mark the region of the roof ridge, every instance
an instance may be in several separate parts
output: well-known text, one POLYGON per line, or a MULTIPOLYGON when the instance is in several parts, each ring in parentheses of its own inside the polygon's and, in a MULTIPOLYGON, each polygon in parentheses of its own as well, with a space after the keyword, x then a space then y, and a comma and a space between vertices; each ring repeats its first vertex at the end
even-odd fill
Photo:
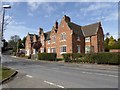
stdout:
POLYGON ((81 27, 81 26, 73 22, 69 22, 75 24, 76 25, 81 27))
POLYGON ((80 26, 83 27, 93 25, 95 24, 99 24, 101 22, 97 22, 95 23, 89 24, 84 26, 80 26))

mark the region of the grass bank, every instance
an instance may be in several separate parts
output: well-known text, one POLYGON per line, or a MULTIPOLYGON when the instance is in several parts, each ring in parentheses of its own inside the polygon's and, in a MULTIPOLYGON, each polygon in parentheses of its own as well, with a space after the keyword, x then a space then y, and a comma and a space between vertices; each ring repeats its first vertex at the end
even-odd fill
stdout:
POLYGON ((1 81, 10 76, 14 73, 14 70, 8 69, 10 68, 0 66, 0 79, 1 81))

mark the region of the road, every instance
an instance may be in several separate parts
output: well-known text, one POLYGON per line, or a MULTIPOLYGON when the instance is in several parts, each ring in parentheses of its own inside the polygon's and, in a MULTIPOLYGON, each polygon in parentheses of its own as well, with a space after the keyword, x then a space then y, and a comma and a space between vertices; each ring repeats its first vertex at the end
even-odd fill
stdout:
POLYGON ((16 58, 6 55, 2 55, 2 63, 3 65, 14 69, 18 71, 19 72, 17 76, 12 80, 5 84, 3 84, 3 88, 118 88, 118 71, 116 70, 103 70, 99 69, 85 68, 81 66, 82 67, 74 67, 70 66, 63 64, 65 65, 58 63, 51 63, 36 61, 20 59, 21 58, 16 58))

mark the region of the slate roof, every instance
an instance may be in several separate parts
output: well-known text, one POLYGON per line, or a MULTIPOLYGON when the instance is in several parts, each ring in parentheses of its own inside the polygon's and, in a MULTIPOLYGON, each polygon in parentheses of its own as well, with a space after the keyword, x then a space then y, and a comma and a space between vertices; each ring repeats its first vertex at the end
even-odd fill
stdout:
POLYGON ((49 40, 50 39, 50 35, 51 31, 49 31, 45 33, 44 32, 45 40, 49 40))
POLYGON ((39 39, 39 36, 35 34, 31 34, 29 34, 31 42, 33 42, 33 39, 34 35, 35 35, 37 40, 39 39))
POLYGON ((75 34, 83 36, 82 29, 81 31, 81 26, 76 24, 72 22, 69 22, 68 25, 69 26, 72 31, 73 29, 73 31, 75 34))
POLYGON ((81 27, 82 30, 85 37, 90 36, 96 35, 97 33, 97 32, 100 22, 98 22, 96 23, 84 26, 81 27))

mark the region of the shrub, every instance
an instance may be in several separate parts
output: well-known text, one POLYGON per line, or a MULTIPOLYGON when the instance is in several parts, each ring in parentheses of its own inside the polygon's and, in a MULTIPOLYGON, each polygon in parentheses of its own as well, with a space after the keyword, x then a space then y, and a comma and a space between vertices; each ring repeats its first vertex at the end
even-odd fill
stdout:
POLYGON ((55 60, 56 60, 56 58, 57 54, 55 53, 39 53, 38 56, 38 60, 52 60, 50 61, 55 60))
POLYGON ((91 63, 104 64, 108 64, 119 65, 120 63, 120 53, 113 53, 107 52, 109 53, 98 53, 86 54, 82 54, 76 53, 78 54, 74 53, 69 53, 63 54, 63 59, 64 57, 65 62, 73 62, 82 63, 80 62, 85 63, 91 63))
POLYGON ((64 58, 65 62, 77 62, 82 56, 83 58, 83 54, 77 53, 65 53, 67 54, 62 54, 63 58, 64 58))
POLYGON ((63 58, 64 58, 65 62, 71 62, 71 53, 66 53, 68 54, 62 54, 63 58))
POLYGON ((63 61, 65 59, 61 58, 57 58, 56 61, 63 61))

